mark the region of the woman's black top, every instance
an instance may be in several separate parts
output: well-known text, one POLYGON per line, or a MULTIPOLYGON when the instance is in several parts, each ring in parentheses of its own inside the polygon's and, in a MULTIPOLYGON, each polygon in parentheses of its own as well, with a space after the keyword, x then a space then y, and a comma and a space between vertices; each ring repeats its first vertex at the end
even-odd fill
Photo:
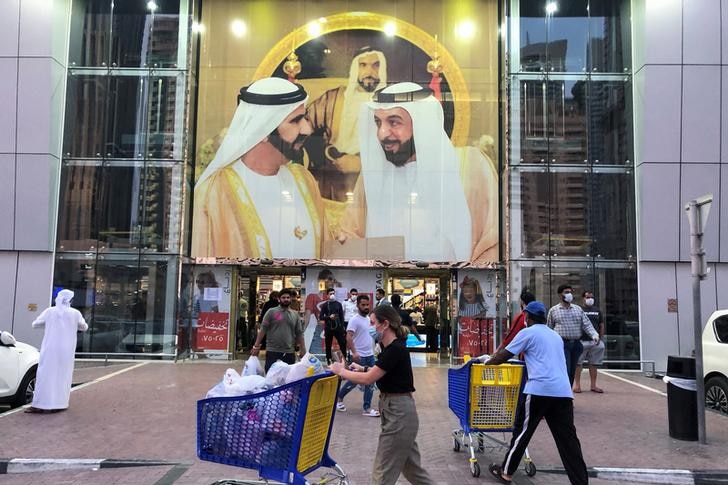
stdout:
POLYGON ((377 381, 377 386, 382 393, 399 393, 414 392, 413 375, 409 352, 404 341, 400 339, 395 339, 381 351, 375 364, 385 371, 385 375, 377 381))

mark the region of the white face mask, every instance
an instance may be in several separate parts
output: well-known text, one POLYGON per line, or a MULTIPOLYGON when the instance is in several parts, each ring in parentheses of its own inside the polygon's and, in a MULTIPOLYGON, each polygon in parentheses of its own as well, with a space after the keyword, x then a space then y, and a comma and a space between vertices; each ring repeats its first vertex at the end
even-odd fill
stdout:
POLYGON ((333 301, 334 299, 335 301, 335 294, 330 294, 329 296, 329 300, 333 301))
POLYGON ((351 295, 351 300, 352 302, 356 302, 357 298, 357 295, 353 295, 352 297, 351 295))
POLYGON ((563 295, 563 298, 565 302, 570 303, 573 301, 573 294, 571 293, 567 293, 563 295))
POLYGON ((585 300, 585 304, 588 306, 593 306, 595 300, 592 298, 586 298, 585 300))

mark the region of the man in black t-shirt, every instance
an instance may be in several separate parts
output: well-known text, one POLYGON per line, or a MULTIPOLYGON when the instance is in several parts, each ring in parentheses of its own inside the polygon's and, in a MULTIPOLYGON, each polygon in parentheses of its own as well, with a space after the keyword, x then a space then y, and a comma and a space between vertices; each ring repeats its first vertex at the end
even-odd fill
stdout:
POLYGON ((585 333, 582 333, 581 342, 583 346, 583 351, 578 361, 575 372, 575 377, 573 387, 573 392, 577 393, 581 392, 580 379, 583 361, 587 361, 591 384, 590 391, 597 393, 603 393, 603 390, 597 386, 597 366, 602 364, 605 351, 605 345, 603 341, 604 331, 604 323, 601 311, 595 305, 593 293, 591 290, 587 290, 582 293, 582 309, 591 322, 594 328, 599 334, 599 342, 595 344, 591 337, 585 333))
POLYGON ((343 356, 346 356, 346 328, 344 322, 344 313, 342 304, 335 299, 335 290, 330 287, 327 291, 328 299, 322 304, 319 319, 320 323, 324 326, 325 346, 326 356, 328 365, 332 362, 332 342, 335 337, 343 356))
POLYGON ((412 332, 421 343, 422 339, 418 332, 413 320, 410 315, 407 311, 401 308, 402 302, 400 294, 395 294, 391 296, 391 304, 397 311, 400 316, 402 325, 408 328, 411 334, 412 332))

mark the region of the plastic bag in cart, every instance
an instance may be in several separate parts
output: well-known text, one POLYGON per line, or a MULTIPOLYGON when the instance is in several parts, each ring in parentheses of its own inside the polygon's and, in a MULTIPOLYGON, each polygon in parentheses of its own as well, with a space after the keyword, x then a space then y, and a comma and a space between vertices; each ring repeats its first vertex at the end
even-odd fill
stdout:
POLYGON ((265 372, 260 363, 259 359, 254 356, 250 356, 247 360, 244 366, 243 372, 243 376, 257 375, 261 376, 265 376, 265 372))
POLYGON ((266 384, 271 388, 280 386, 286 383, 286 378, 290 369, 290 365, 280 360, 278 360, 272 364, 267 373, 265 379, 266 384))

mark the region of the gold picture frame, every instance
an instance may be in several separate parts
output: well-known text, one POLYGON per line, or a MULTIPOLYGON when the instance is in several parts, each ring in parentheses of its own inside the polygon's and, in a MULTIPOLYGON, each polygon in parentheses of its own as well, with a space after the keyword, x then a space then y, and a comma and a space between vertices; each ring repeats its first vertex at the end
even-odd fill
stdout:
POLYGON ((253 81, 270 76, 292 51, 304 44, 322 35, 334 32, 348 30, 374 30, 384 32, 393 32, 397 36, 411 43, 432 57, 437 53, 442 69, 442 73, 447 79, 452 94, 455 115, 451 139, 455 146, 467 146, 471 117, 469 92, 463 74, 453 57, 437 39, 415 25, 390 16, 368 12, 346 12, 325 17, 312 21, 319 24, 316 29, 310 29, 311 22, 299 27, 285 36, 266 54, 253 75, 253 81))

